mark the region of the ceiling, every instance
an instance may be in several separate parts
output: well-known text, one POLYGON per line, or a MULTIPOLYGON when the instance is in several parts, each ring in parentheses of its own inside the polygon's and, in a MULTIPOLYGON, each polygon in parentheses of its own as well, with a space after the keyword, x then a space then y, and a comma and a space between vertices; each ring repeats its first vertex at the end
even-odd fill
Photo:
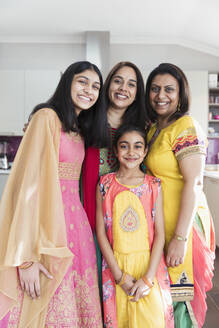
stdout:
POLYGON ((0 0, 0 42, 36 42, 67 43, 75 42, 83 43, 85 40, 85 31, 110 31, 111 43, 134 43, 157 44, 175 44, 184 46, 214 55, 219 57, 219 0, 213 0, 112 0, 11 0, 0 0))

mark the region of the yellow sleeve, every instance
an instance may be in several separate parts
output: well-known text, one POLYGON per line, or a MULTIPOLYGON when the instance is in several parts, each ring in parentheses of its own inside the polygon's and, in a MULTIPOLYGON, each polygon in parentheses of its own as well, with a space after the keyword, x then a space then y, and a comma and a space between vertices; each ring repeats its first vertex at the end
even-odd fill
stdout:
POLYGON ((207 139, 203 131, 198 123, 193 118, 189 116, 185 116, 178 120, 178 124, 176 124, 176 128, 173 131, 174 135, 172 137, 172 150, 175 156, 178 161, 188 156, 195 154, 202 154, 206 156, 207 139))

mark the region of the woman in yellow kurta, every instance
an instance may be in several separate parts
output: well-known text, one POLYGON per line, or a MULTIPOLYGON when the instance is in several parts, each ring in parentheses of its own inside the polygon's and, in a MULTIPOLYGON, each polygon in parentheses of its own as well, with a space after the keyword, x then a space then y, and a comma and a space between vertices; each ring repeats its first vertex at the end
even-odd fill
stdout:
POLYGON ((145 138, 145 131, 133 126, 121 126, 115 136, 116 154, 120 164, 119 170, 115 173, 110 173, 100 177, 100 183, 97 187, 97 222, 96 227, 98 240, 103 256, 102 271, 103 287, 104 328, 157 328, 174 328, 173 312, 167 270, 162 254, 164 242, 164 232, 162 206, 162 194, 160 190, 160 181, 156 178, 144 174, 139 167, 146 153, 145 138))
POLYGON ((166 259, 171 281, 171 291, 174 302, 175 328, 190 327, 203 327, 207 307, 205 301, 206 293, 211 287, 214 253, 214 236, 212 222, 205 197, 202 191, 202 183, 206 152, 206 138, 200 126, 188 113, 189 107, 189 89, 186 77, 178 67, 170 64, 161 64, 150 73, 146 87, 146 105, 153 123, 148 134, 149 150, 145 163, 147 172, 161 179, 164 203, 165 233, 166 244, 165 242, 166 259))

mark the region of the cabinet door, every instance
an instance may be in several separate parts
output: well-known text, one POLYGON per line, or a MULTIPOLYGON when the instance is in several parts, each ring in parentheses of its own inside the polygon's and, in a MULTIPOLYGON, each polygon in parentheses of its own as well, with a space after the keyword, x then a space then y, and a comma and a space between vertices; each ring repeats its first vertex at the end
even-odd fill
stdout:
POLYGON ((58 71, 45 71, 38 70, 34 71, 25 71, 25 110, 24 117, 26 122, 27 122, 29 115, 35 106, 40 103, 45 102, 51 97, 55 90, 62 74, 58 71))
POLYGON ((206 71, 186 71, 185 73, 187 77, 189 83, 191 94, 191 102, 190 113, 199 123, 202 127, 207 136, 208 130, 208 72, 206 71))
POLYGON ((0 172, 0 199, 1 199, 3 191, 7 181, 9 175, 7 174, 1 174, 0 172))
POLYGON ((22 131, 24 119, 24 71, 0 71, 0 134, 13 134, 22 135, 22 131))
POLYGON ((219 179, 216 179, 208 177, 204 177, 204 190, 208 203, 211 214, 212 215, 215 227, 216 240, 216 244, 219 248, 219 204, 218 200, 219 190, 219 179))

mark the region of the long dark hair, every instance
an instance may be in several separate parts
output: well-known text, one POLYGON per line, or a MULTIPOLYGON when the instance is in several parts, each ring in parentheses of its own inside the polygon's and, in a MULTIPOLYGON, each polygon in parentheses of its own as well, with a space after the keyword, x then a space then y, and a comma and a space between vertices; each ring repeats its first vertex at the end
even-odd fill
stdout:
POLYGON ((179 102, 178 111, 176 107, 176 112, 171 115, 168 120, 169 121, 173 120, 174 119, 176 120, 181 117, 187 113, 188 113, 190 104, 190 94, 189 87, 187 79, 185 75, 181 69, 175 65, 168 63, 162 63, 152 71, 149 76, 146 83, 146 87, 145 100, 146 107, 149 117, 152 122, 155 122, 157 119, 157 114, 153 109, 150 103, 150 98, 149 98, 151 86, 153 79, 158 75, 170 74, 172 76, 177 80, 179 87, 179 102))
POLYGON ((123 68, 124 67, 130 67, 135 71, 137 79, 137 87, 136 98, 134 102, 129 106, 123 115, 122 120, 122 124, 132 124, 145 128, 148 122, 148 119, 145 107, 144 94, 144 83, 142 75, 140 71, 135 64, 132 63, 127 61, 123 61, 125 62, 120 62, 112 68, 112 69, 109 73, 104 83, 103 89, 103 93, 105 102, 105 108, 106 112, 110 104, 109 93, 109 89, 111 81, 113 77, 119 69, 123 68))
POLYGON ((61 121, 63 130, 66 132, 74 132, 81 133, 85 140, 85 145, 88 146, 104 147, 107 143, 107 134, 106 130, 107 124, 106 112, 102 108, 102 92, 103 82, 101 73, 97 66, 87 61, 81 61, 71 64, 62 75, 58 85, 53 95, 46 103, 42 103, 36 106, 32 111, 31 116, 40 109, 45 107, 53 109, 56 113, 61 121), (96 72, 100 80, 100 90, 98 99, 94 105, 89 109, 81 112, 77 118, 71 94, 71 87, 74 76, 86 70, 91 70, 96 72))

